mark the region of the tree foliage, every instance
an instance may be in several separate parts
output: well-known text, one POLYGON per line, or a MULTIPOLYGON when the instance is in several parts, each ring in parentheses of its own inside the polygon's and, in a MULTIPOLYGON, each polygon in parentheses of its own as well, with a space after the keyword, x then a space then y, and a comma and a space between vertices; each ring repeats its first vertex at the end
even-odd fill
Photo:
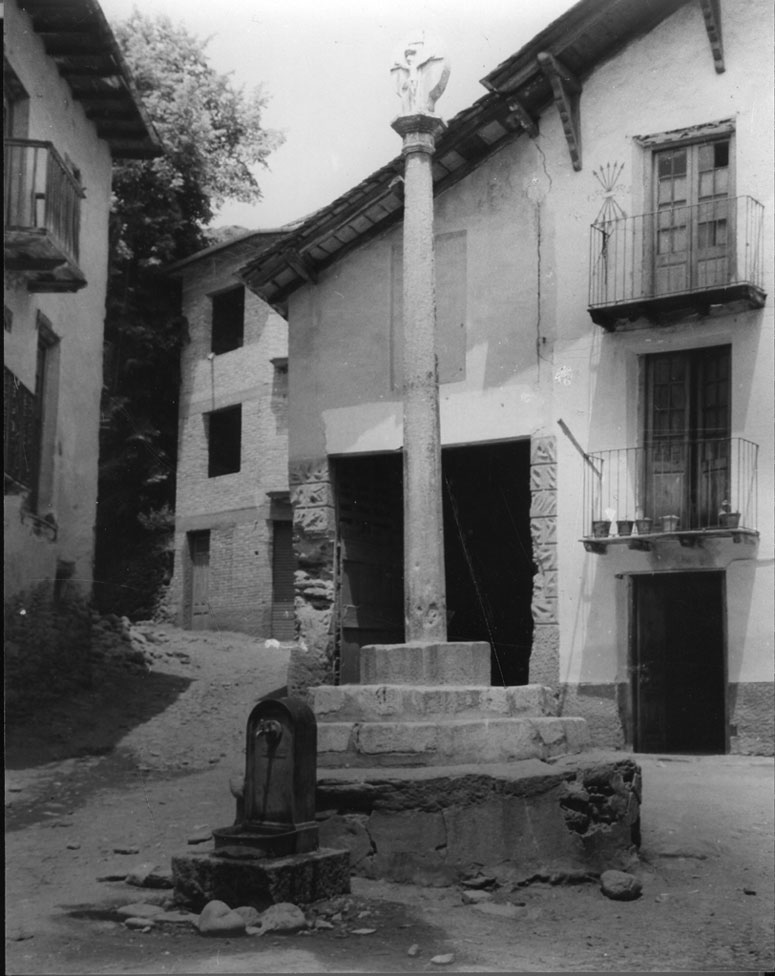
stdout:
POLYGON ((115 32, 148 114, 160 138, 164 154, 153 160, 126 160, 114 167, 108 292, 105 329, 105 375, 100 452, 100 485, 97 530, 96 596, 104 608, 129 613, 136 602, 147 608, 149 597, 125 581, 134 555, 146 562, 149 548, 158 548, 163 520, 154 519, 152 513, 174 507, 180 351, 187 337, 175 282, 168 277, 164 267, 208 245, 207 227, 219 205, 229 199, 257 202, 262 194, 255 173, 283 137, 262 127, 261 121, 267 98, 259 87, 251 92, 235 87, 230 76, 217 72, 208 62, 206 42, 163 16, 149 16, 136 10, 115 32))

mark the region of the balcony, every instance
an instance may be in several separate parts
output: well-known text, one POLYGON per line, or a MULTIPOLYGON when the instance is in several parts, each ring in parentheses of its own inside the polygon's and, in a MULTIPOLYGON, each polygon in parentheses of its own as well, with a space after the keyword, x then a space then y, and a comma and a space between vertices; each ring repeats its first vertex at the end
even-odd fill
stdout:
POLYGON ((651 550, 656 542, 672 539, 689 548, 701 547, 708 539, 726 537, 737 543, 757 539, 757 479, 758 445, 743 438, 688 439, 667 437, 641 447, 617 449, 585 455, 584 510, 589 520, 582 541, 587 551, 604 554, 610 545, 627 545, 630 549, 651 550))
POLYGON ((611 331, 643 316, 657 324, 691 313, 706 315, 719 306, 733 310, 763 307, 766 297, 763 287, 763 206, 748 195, 735 198, 713 199, 689 206, 674 207, 646 214, 603 221, 592 225, 590 234, 589 312, 594 322, 611 331))
POLYGON ((80 209, 84 191, 51 143, 37 140, 5 139, 4 146, 5 269, 26 278, 30 292, 75 292, 86 285, 86 279, 79 266, 80 209))

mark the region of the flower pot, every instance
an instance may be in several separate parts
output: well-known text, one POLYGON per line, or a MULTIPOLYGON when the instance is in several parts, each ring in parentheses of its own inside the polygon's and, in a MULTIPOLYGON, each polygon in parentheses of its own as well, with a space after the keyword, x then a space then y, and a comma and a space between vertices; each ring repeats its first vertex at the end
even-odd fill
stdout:
POLYGON ((634 520, 638 535, 643 535, 650 534, 652 530, 652 518, 642 518, 634 520))
POLYGON ((663 532, 673 532, 677 530, 680 520, 678 515, 666 515, 661 517, 662 529, 663 532))
POLYGON ((611 523, 609 520, 596 520, 592 522, 593 537, 600 538, 608 537, 610 529, 611 523))
POLYGON ((629 536, 632 534, 633 524, 633 520, 617 520, 617 532, 619 536, 629 536))
POLYGON ((726 528, 738 528, 740 520, 740 512, 725 512, 720 514, 719 518, 721 527, 726 528))

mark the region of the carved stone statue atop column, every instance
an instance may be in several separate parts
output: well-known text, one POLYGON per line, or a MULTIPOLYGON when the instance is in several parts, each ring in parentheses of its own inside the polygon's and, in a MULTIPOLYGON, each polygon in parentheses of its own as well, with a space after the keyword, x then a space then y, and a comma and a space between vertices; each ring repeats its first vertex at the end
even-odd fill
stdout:
POLYGON ((400 49, 400 53, 391 71, 395 79, 397 92, 401 98, 401 116, 424 115, 435 115, 435 104, 445 89, 450 73, 449 63, 441 48, 440 42, 432 38, 427 38, 424 31, 418 31, 400 49))

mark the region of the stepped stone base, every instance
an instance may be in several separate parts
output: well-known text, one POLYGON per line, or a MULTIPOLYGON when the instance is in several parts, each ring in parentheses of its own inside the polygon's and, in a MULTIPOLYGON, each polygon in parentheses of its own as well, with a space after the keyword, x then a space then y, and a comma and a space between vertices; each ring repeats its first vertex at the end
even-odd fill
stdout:
POLYGON ((548 763, 536 760, 494 765, 480 764, 417 769, 383 768, 326 771, 318 778, 317 803, 320 837, 326 844, 349 849, 353 874, 431 886, 449 885, 480 870, 502 882, 518 883, 537 877, 555 881, 630 865, 640 842, 641 771, 634 761, 614 753, 565 757, 548 763))
POLYGON ((416 686, 379 684, 373 685, 358 684, 334 686, 324 685, 311 689, 313 709, 318 722, 360 722, 415 721, 443 716, 449 719, 496 718, 531 716, 555 716, 557 712, 557 698, 550 688, 539 685, 529 685, 509 687, 459 686, 416 686))
POLYGON ((209 900, 221 900, 232 908, 249 905, 261 910, 274 903, 287 902, 306 904, 350 891, 350 855, 347 849, 321 849, 316 851, 277 858, 256 857, 244 849, 234 852, 235 856, 225 856, 211 852, 186 853, 172 858, 174 893, 177 901, 199 912, 209 900))
POLYGON ((580 752, 590 744, 585 720, 577 718, 543 717, 517 718, 488 718, 453 720, 439 717, 428 721, 359 722, 321 722, 318 727, 318 767, 389 766, 428 766, 480 762, 508 762, 533 758, 547 758, 563 754, 580 752))

